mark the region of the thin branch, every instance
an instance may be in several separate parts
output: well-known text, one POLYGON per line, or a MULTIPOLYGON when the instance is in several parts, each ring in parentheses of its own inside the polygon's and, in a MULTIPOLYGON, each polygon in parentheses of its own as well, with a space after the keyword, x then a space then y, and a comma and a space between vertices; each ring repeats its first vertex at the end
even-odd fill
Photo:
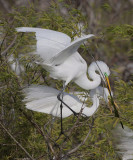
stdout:
POLYGON ((5 127, 0 121, 1 128, 2 127, 5 131, 11 138, 12 140, 13 138, 13 140, 25 153, 31 160, 35 160, 26 150, 14 137, 5 127))
POLYGON ((68 152, 68 155, 73 153, 77 151, 83 144, 84 146, 84 144, 88 138, 91 132, 91 129, 90 129, 84 140, 77 146, 75 148, 68 152))
POLYGON ((10 44, 1 54, 2 56, 6 54, 9 49, 13 46, 17 38, 17 36, 16 34, 13 40, 10 44))
MULTIPOLYGON (((7 36, 9 32, 9 30, 6 31, 8 32, 6 32, 4 37, 1 43, 0 48, 0 56, 2 56, 1 51, 2 47, 7 36)), ((14 22, 14 20, 13 20, 10 25, 10 29, 11 28, 14 22)))
POLYGON ((48 146, 53 154, 55 155, 55 152, 50 142, 49 143, 49 138, 46 136, 38 125, 38 124, 33 121, 20 107, 19 109, 30 123, 35 127, 44 138, 48 146))
POLYGON ((90 129, 83 141, 78 145, 67 153, 63 158, 75 152, 83 145, 84 145, 90 134, 92 130, 94 122, 94 120, 93 118, 92 123, 90 127, 90 129))
MULTIPOLYGON (((53 148, 51 143, 50 142, 48 137, 44 134, 42 130, 38 125, 38 124, 33 121, 31 117, 26 114, 20 107, 19 110, 26 118, 37 130, 43 137, 46 143, 50 149, 54 156, 56 156, 55 153, 54 149, 53 148)), ((15 103, 15 101, 16 101, 14 96, 13 98, 15 103)))
POLYGON ((17 44, 11 54, 12 55, 17 48, 22 39, 22 38, 24 34, 25 33, 22 33, 20 38, 17 44))

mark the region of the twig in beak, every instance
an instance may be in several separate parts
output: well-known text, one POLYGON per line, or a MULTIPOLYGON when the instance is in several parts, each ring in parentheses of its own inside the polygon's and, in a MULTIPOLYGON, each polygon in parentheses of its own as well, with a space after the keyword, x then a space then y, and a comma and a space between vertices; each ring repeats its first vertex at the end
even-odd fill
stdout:
MULTIPOLYGON (((106 85, 110 95, 110 101, 112 105, 114 108, 115 113, 115 117, 116 117, 120 118, 117 108, 119 108, 117 104, 115 102, 113 98, 111 93, 111 89, 109 79, 107 74, 105 73, 104 72, 106 83, 106 85)), ((120 121, 120 123, 123 129, 124 129, 123 123, 120 121)))

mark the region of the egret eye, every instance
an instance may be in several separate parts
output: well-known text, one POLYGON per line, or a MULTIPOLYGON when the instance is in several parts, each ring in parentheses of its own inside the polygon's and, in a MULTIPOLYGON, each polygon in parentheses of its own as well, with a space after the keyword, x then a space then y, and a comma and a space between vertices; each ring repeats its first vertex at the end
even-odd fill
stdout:
POLYGON ((96 70, 95 72, 100 75, 99 71, 96 70))

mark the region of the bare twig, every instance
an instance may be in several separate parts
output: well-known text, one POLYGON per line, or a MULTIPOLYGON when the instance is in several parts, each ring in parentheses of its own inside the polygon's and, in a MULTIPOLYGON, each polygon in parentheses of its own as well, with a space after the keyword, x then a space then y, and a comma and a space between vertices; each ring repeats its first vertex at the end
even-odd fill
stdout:
POLYGON ((2 56, 6 54, 9 49, 13 46, 16 41, 17 37, 17 36, 16 34, 13 40, 7 48, 2 52, 1 53, 2 56))
POLYGON ((25 153, 31 160, 35 160, 26 150, 14 137, 5 127, 0 121, 1 128, 2 127, 7 134, 12 138, 10 139, 14 139, 13 140, 25 153))
POLYGON ((92 121, 91 127, 90 125, 90 129, 83 141, 74 148, 72 150, 68 151, 68 153, 62 158, 66 157, 75 152, 83 145, 84 145, 90 134, 92 130, 94 122, 94 118, 92 121))
MULTIPOLYGON (((6 32, 4 37, 1 43, 0 48, 0 56, 2 56, 1 51, 2 47, 7 36, 8 36, 9 30, 6 31, 8 32, 6 32)), ((11 28, 14 22, 14 20, 13 20, 10 25, 10 29, 11 28)))
POLYGON ((33 121, 22 109, 19 109, 30 123, 35 127, 44 138, 46 142, 46 143, 50 149, 53 154, 55 155, 55 152, 53 148, 51 143, 50 142, 48 137, 46 136, 38 125, 38 124, 33 121))

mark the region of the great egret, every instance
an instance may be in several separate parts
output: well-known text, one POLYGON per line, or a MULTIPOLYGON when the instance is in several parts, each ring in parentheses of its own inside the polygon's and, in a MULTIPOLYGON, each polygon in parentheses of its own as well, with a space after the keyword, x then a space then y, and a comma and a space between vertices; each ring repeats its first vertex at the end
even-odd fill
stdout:
POLYGON ((87 35, 80 38, 72 42, 71 43, 71 38, 67 35, 63 33, 51 30, 38 28, 26 27, 20 27, 15 29, 19 32, 35 32, 36 34, 37 46, 36 52, 42 59, 44 61, 39 63, 49 72, 50 72, 50 76, 55 79, 62 80, 65 82, 62 91, 57 95, 58 99, 62 102, 61 96, 65 88, 70 81, 73 81, 82 88, 88 90, 93 89, 100 85, 101 81, 101 77, 102 77, 104 81, 104 73, 105 73, 109 76, 110 72, 108 67, 104 62, 100 61, 95 62, 91 63, 91 64, 88 69, 88 73, 92 81, 89 80, 87 76, 87 64, 86 62, 77 51, 77 50, 82 43, 86 40, 95 36, 92 34, 87 35), (95 72, 95 71, 99 71, 100 75, 95 72))
POLYGON ((24 100, 26 103, 26 108, 31 110, 48 114, 50 114, 57 117, 61 117, 61 134, 63 134, 62 123, 62 118, 65 118, 69 116, 73 113, 73 110, 76 113, 80 113, 81 111, 81 115, 86 116, 92 116, 96 111, 99 105, 99 95, 103 96, 105 98, 106 102, 108 102, 108 98, 109 93, 107 89, 99 86, 95 89, 90 91, 90 96, 92 100, 93 104, 92 106, 88 108, 85 104, 83 106, 83 104, 77 97, 72 94, 71 94, 64 92, 62 108, 61 110, 61 102, 57 99, 57 95, 58 95, 60 91, 56 89, 49 87, 41 85, 37 86, 33 85, 30 87, 25 89, 24 91, 26 95, 25 99, 24 100), (71 106, 71 108, 67 108, 70 106, 71 106))

